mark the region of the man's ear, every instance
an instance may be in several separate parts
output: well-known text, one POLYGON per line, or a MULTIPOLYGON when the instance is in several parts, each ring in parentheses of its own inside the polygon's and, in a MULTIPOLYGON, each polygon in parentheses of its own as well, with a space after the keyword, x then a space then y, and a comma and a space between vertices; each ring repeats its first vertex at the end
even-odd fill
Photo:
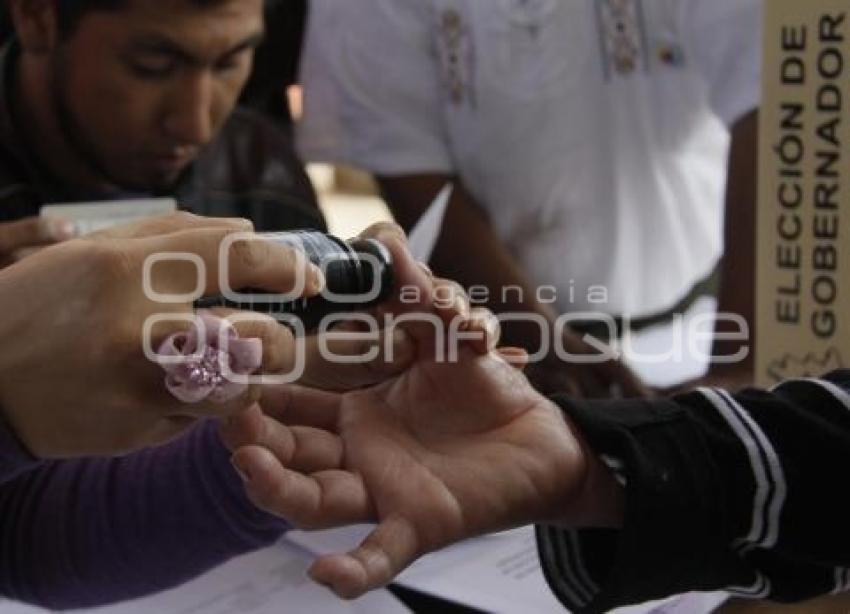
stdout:
POLYGON ((8 6, 18 39, 25 53, 41 54, 52 51, 58 43, 59 38, 58 25, 58 3, 65 0, 7 0, 8 6))

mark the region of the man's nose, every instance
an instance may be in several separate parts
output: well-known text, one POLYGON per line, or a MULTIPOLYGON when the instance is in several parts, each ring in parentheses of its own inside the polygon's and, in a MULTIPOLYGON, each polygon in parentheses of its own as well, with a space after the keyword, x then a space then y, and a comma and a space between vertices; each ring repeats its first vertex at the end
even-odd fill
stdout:
POLYGON ((185 80, 178 85, 165 116, 164 121, 164 129, 168 137, 181 146, 203 146, 209 143, 214 137, 214 83, 211 75, 205 71, 200 72, 185 80))

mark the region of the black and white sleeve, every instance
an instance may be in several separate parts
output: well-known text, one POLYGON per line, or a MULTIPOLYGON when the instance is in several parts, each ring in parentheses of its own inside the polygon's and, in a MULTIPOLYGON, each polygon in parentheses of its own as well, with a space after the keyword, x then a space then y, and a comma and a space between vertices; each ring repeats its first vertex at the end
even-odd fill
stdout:
POLYGON ((822 379, 802 379, 786 382, 769 392, 752 390, 735 395, 716 389, 702 389, 672 400, 631 400, 611 402, 584 402, 563 398, 555 399, 586 437, 592 447, 625 484, 626 506, 623 530, 568 530, 544 526, 537 527, 541 562, 552 589, 568 609, 577 612, 604 612, 617 607, 690 591, 723 589, 742 597, 789 602, 850 590, 850 498, 842 475, 850 465, 850 371, 838 371, 822 379))

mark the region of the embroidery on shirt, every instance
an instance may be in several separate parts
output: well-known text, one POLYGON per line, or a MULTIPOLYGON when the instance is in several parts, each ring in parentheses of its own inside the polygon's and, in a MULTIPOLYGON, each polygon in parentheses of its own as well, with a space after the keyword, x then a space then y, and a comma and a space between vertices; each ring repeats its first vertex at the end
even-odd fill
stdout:
POLYGON ((667 0, 667 4, 659 5, 653 5, 654 11, 652 22, 653 26, 651 37, 653 41, 654 59, 657 66, 664 68, 684 68, 687 63, 687 56, 682 38, 681 25, 677 16, 679 15, 678 6, 675 0, 667 0))
POLYGON ((467 103, 473 108, 477 105, 474 86, 474 54, 470 31, 460 11, 455 8, 447 8, 439 14, 438 46, 448 99, 452 105, 459 107, 467 103))
POLYGON ((636 72, 649 70, 648 52, 645 21, 642 0, 595 0, 596 15, 605 79, 609 80, 615 76, 626 77, 636 72))
POLYGON ((528 32, 530 38, 536 39, 544 26, 545 22, 557 8, 557 4, 558 0, 508 0, 508 4, 507 8, 511 21, 514 25, 524 29, 528 32))
POLYGON ((680 45, 673 43, 659 43, 657 46, 657 58, 659 62, 665 65, 676 68, 682 68, 685 64, 685 56, 684 51, 680 45))

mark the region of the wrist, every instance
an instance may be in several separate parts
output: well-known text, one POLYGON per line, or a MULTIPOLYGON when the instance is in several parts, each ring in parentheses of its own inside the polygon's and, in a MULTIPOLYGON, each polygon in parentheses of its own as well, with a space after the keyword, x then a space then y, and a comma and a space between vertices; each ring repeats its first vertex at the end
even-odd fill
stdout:
POLYGON ((571 528, 622 528, 625 514, 625 486, 615 473, 590 446, 586 439, 574 424, 567 416, 563 416, 580 449, 584 465, 584 479, 566 509, 566 513, 556 519, 556 523, 571 528))
POLYGON ((555 437, 538 439, 535 455, 546 469, 544 476, 532 481, 542 485, 527 509, 534 509, 533 515, 524 517, 523 524, 530 523, 577 528, 620 528, 623 523, 625 496, 624 489, 615 476, 591 447, 575 422, 554 402, 545 400, 557 423, 550 423, 549 431, 555 437))

